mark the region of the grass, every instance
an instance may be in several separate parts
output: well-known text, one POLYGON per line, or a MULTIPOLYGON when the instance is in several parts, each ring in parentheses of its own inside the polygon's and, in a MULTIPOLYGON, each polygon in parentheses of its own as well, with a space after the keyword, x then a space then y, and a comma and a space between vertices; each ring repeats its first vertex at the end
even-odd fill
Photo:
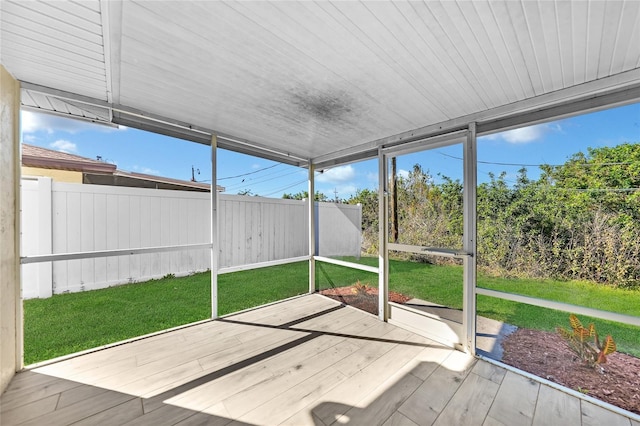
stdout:
MULTIPOLYGON (((48 299, 36 299, 24 301, 25 329, 25 363, 29 364, 74 352, 208 318, 210 314, 210 274, 203 273, 181 278, 169 278, 80 293, 56 295, 48 299)), ((306 261, 292 264, 229 274, 219 276, 219 311, 222 315, 308 292, 308 266, 306 261)), ((611 311, 640 316, 640 292, 614 288, 578 281, 503 279, 479 275, 478 286, 487 288, 554 300, 611 311)), ((462 308, 462 268, 458 266, 439 266, 394 260, 390 260, 390 290, 455 308, 462 308)), ((478 295, 478 314, 522 327, 553 331, 557 325, 568 326, 568 313, 478 295)), ((377 275, 335 265, 316 262, 316 280, 318 289, 351 285, 357 281, 377 288, 377 275)), ((637 327, 580 316, 583 323, 594 322, 600 335, 611 334, 617 342, 619 350, 640 357, 640 331, 637 327)), ((348 260, 375 266, 378 258, 362 258, 348 260)))
MULTIPOLYGON (((200 273, 186 277, 162 279, 85 292, 56 295, 47 299, 33 299, 24 301, 24 329, 25 365, 173 327, 211 318, 210 273, 200 273)), ((219 314, 223 315, 308 292, 308 263, 302 262, 259 270, 244 271, 218 276, 219 314)))
MULTIPOLYGON (((640 316, 640 291, 615 288, 582 281, 570 281, 496 278, 478 274, 478 286, 495 290, 513 293, 636 316, 640 316)), ((463 270, 461 266, 443 266, 396 260, 389 260, 389 289, 413 297, 433 302, 457 309, 462 309, 462 294, 463 270)), ((569 313, 485 296, 477 296, 477 311, 479 315, 491 318, 521 327, 555 332, 557 326, 568 327, 569 313)), ((601 337, 611 334, 618 346, 619 351, 640 357, 640 329, 634 326, 582 316, 578 316, 584 324, 594 323, 601 337)), ((333 276, 332 281, 344 285, 340 269, 349 274, 352 283, 357 280, 377 287, 377 275, 336 266, 323 264, 324 275, 333 276)), ((344 259, 376 267, 378 258, 344 259)))

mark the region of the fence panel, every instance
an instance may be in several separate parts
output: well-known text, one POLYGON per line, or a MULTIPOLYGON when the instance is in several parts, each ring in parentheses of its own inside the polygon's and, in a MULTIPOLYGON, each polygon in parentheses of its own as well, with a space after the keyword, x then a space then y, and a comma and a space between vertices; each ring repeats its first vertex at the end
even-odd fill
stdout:
MULTIPOLYGON (((210 242, 210 194, 193 192, 51 182, 47 178, 35 180, 23 179, 23 246, 22 255, 61 253, 205 243, 210 242), (40 238, 42 226, 48 222, 50 239, 40 238)), ((302 201, 219 194, 220 268, 291 258, 308 254, 307 202, 302 201)), ((207 249, 49 262, 24 266, 23 298, 48 297, 53 293, 75 292, 158 278, 168 274, 183 275, 210 269, 210 255, 207 249)), ((325 224, 327 232, 318 232, 318 253, 324 255, 360 255, 360 206, 318 203, 318 225, 325 224)))

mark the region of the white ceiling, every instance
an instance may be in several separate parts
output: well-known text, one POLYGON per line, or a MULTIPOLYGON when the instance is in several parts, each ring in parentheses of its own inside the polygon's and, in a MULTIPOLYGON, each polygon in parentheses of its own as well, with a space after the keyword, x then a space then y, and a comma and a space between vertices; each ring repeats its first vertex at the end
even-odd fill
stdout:
MULTIPOLYGON (((275 158, 291 155, 291 162, 310 158, 320 162, 361 155, 385 141, 399 141, 473 121, 488 122, 512 115, 532 112, 561 103, 583 101, 583 105, 569 110, 598 107, 605 103, 637 101, 640 84, 640 1, 589 1, 263 2, 89 1, 27 2, 2 0, 0 7, 0 62, 32 92, 25 102, 37 92, 71 98, 74 108, 87 101, 111 112, 89 110, 100 121, 106 119, 207 142, 209 132, 223 135, 225 147, 275 158), (607 92, 611 98, 593 103, 592 97, 607 92)), ((43 101, 34 107, 53 110, 43 101)))

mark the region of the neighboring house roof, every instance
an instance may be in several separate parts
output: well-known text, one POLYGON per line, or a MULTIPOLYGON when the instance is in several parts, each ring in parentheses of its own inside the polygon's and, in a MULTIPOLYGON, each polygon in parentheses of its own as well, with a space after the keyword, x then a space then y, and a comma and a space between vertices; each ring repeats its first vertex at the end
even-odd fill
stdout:
MULTIPOLYGON (((118 170, 116 165, 72 154, 26 144, 22 144, 22 166, 83 172, 83 183, 116 186, 150 188, 208 192, 210 188, 210 184, 182 180, 133 172, 118 170)), ((217 185, 218 192, 223 192, 225 188, 217 185)))
POLYGON ((32 167, 75 171, 84 172, 91 172, 112 173, 116 171, 116 165, 80 156, 26 144, 22 144, 22 165, 32 167))

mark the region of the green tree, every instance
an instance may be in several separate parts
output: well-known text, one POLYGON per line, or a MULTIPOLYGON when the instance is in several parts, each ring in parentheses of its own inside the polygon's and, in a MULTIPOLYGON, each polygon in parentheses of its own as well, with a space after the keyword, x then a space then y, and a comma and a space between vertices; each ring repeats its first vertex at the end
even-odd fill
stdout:
MULTIPOLYGON (((309 198, 308 191, 302 191, 295 194, 290 194, 286 193, 281 197, 284 199, 290 199, 301 200, 309 198)), ((329 198, 324 194, 318 191, 316 191, 315 195, 314 200, 318 202, 330 202, 329 198)))

